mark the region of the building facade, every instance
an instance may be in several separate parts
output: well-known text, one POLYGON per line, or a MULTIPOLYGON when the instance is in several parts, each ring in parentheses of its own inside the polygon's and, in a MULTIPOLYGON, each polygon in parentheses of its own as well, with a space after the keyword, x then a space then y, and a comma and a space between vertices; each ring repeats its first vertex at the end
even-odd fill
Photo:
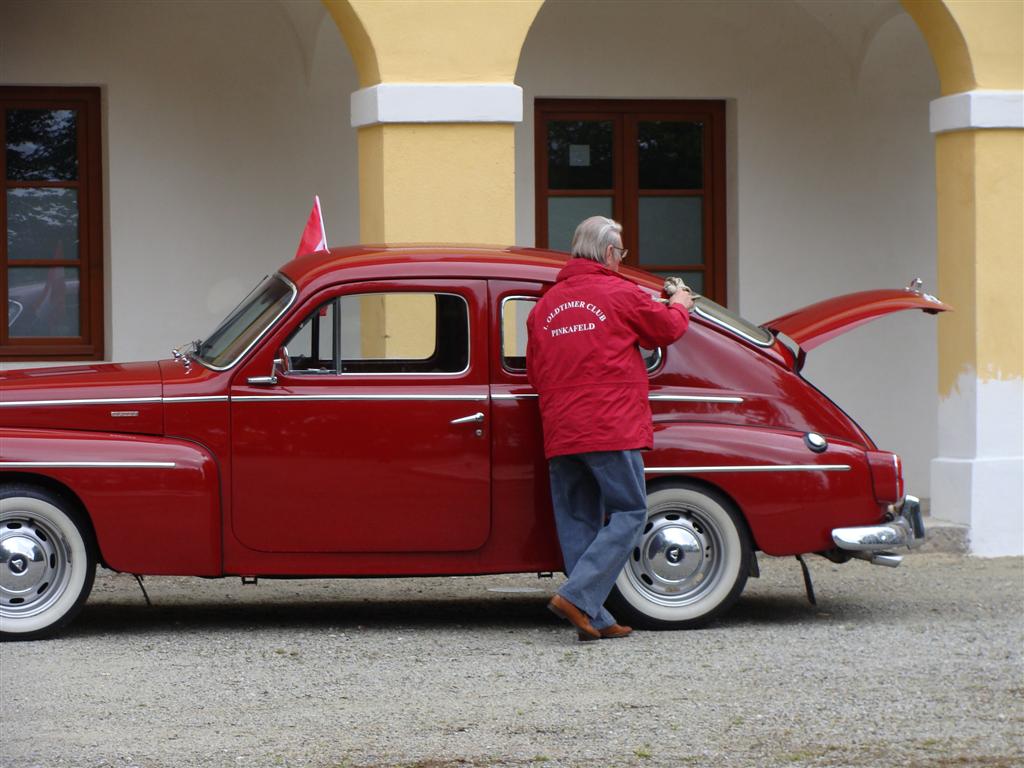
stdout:
POLYGON ((474 242, 564 247, 567 228, 582 215, 603 211, 622 219, 641 267, 679 274, 756 322, 841 292, 906 285, 914 278, 957 310, 942 317, 894 316, 861 328, 811 352, 805 374, 850 411, 880 445, 904 456, 908 490, 931 500, 932 515, 970 525, 971 550, 981 555, 1022 554, 1024 542, 1024 2, 995 0, 572 2, 559 0, 244 2, 1 1, 0 76, 5 111, 3 288, 10 302, 1 367, 159 357, 186 340, 204 336, 261 276, 292 256, 315 193, 321 197, 329 242, 474 242), (17 316, 10 301, 44 311, 17 316))

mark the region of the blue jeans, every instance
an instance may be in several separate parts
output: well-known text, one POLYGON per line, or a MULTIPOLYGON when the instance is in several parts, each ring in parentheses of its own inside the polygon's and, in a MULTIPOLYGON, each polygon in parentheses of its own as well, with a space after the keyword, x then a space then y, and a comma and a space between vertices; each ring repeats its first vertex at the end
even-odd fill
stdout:
POLYGON ((603 605, 628 557, 636 544, 646 518, 647 505, 642 458, 639 450, 591 452, 555 457, 548 461, 554 515, 566 572, 568 578, 557 593, 586 613, 597 630, 610 626, 616 621, 603 605))

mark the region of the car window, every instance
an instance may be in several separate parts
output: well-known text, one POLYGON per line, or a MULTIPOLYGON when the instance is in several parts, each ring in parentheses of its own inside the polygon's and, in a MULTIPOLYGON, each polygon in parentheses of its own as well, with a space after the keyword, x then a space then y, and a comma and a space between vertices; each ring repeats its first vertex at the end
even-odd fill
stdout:
MULTIPOLYGON (((502 365, 508 372, 521 373, 526 372, 526 358, 527 336, 526 320, 537 300, 536 297, 518 296, 508 296, 501 301, 501 337, 502 365)), ((658 348, 652 350, 640 348, 648 373, 654 372, 660 365, 663 355, 662 349, 658 348)))
POLYGON ((467 371, 469 362, 469 332, 468 305, 463 297, 453 294, 414 292, 391 292, 340 296, 323 304, 305 318, 286 343, 289 366, 294 373, 321 374, 419 374, 458 373, 467 371))
POLYGON ((205 366, 218 370, 229 368, 239 360, 286 310, 296 295, 296 287, 280 275, 272 275, 265 278, 227 317, 207 339, 197 344, 195 356, 205 366))

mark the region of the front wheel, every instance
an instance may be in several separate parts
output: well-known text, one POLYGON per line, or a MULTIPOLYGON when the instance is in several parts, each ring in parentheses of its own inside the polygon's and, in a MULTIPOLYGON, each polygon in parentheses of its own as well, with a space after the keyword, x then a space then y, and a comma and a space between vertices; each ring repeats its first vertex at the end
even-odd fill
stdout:
POLYGON ((728 610, 743 590, 750 568, 752 549, 745 523, 732 503, 718 492, 695 485, 684 484, 655 491, 648 496, 648 516, 640 538, 618 578, 608 601, 609 609, 623 621, 652 629, 687 629, 702 626, 728 610))
POLYGON ((57 631, 67 625, 79 611, 90 593, 94 579, 96 560, 91 532, 73 505, 57 495, 31 486, 14 485, 0 488, 0 635, 5 639, 35 639, 57 631))

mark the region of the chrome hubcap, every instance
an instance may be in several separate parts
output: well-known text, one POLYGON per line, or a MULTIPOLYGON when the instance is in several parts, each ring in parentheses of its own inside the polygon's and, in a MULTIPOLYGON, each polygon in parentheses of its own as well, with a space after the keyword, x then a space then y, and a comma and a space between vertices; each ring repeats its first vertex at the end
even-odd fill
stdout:
POLYGON ((712 588, 720 576, 721 563, 722 534, 714 523, 697 508, 687 507, 654 514, 648 519, 639 543, 634 549, 627 564, 626 573, 635 588, 653 602, 668 606, 679 606, 695 601, 712 588))
POLYGON ((61 596, 70 578, 70 547, 49 520, 12 513, 5 515, 0 524, 0 609, 4 616, 12 617, 32 615, 45 609, 61 596))

